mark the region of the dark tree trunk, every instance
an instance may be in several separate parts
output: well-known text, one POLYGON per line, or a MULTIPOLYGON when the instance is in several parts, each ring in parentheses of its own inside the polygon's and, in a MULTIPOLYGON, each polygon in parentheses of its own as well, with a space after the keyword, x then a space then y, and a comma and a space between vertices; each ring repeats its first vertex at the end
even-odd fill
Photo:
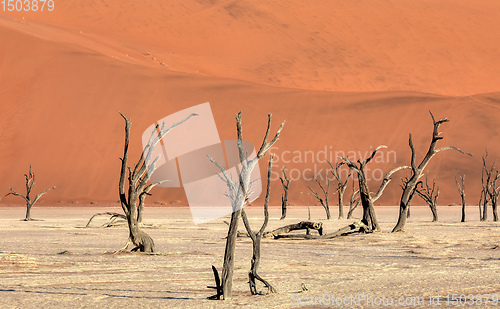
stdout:
POLYGON ((455 180, 457 188, 458 191, 461 197, 462 207, 461 218, 461 222, 465 222, 466 220, 466 214, 465 209, 466 211, 465 191, 465 175, 460 174, 460 172, 461 171, 457 170, 459 177, 461 181, 459 182, 457 178, 457 176, 455 173, 455 180))
POLYGON ((282 210, 280 220, 284 220, 286 218, 287 212, 287 207, 286 200, 287 196, 283 195, 282 196, 282 210))
POLYGON ((31 215, 31 209, 33 205, 29 205, 28 203, 26 210, 26 215, 24 221, 28 221, 32 220, 31 215))
POLYGON ((493 221, 497 222, 498 221, 497 206, 497 197, 495 193, 494 196, 493 195, 491 203, 493 216, 493 221))
POLYGON ((284 194, 282 194, 282 212, 280 220, 282 220, 286 218, 287 207, 288 197, 289 187, 290 181, 287 177, 285 170, 285 168, 282 169, 283 177, 280 177, 280 179, 284 192, 284 194))
POLYGON ((251 263, 251 268, 249 272, 249 286, 251 294, 254 295, 258 294, 256 284, 256 280, 260 281, 268 288, 267 294, 277 292, 274 288, 270 283, 259 276, 258 271, 259 266, 260 262, 260 253, 261 239, 266 228, 269 220, 269 216, 268 207, 270 192, 270 181, 272 166, 272 162, 274 158, 274 155, 271 155, 269 162, 268 168, 267 183, 266 195, 264 205, 264 221, 261 227, 257 233, 254 233, 252 230, 244 209, 242 209, 242 217, 249 236, 251 237, 253 246, 253 253, 251 263))
POLYGON ((328 201, 326 201, 326 204, 323 204, 324 210, 325 208, 326 216, 327 220, 330 220, 331 219, 331 215, 330 210, 328 205, 328 201))
POLYGON ((481 221, 487 221, 488 217, 487 210, 488 201, 486 199, 483 203, 483 207, 481 221))
POLYGON ((143 210, 144 206, 143 202, 140 202, 138 207, 137 208, 137 221, 138 223, 142 223, 143 219, 143 210))
POLYGON ((462 209, 461 222, 466 222, 466 211, 465 213, 466 206, 465 199, 462 195, 462 209))
POLYGON ((232 281, 234 270, 234 258, 236 239, 238 227, 238 223, 241 213, 241 209, 232 213, 227 238, 225 249, 222 274, 222 278, 223 299, 227 300, 232 298, 232 281))
POLYGON ((347 215, 347 219, 351 219, 354 211, 357 207, 358 206, 360 201, 359 198, 359 190, 355 190, 355 181, 353 176, 352 191, 352 193, 350 199, 350 205, 349 210, 347 215))
POLYGON ((343 196, 345 189, 345 188, 340 191, 339 190, 338 199, 339 214, 338 219, 342 219, 344 217, 343 206, 343 196))
POLYGON ((437 222, 438 220, 438 216, 437 209, 436 205, 432 205, 434 206, 430 207, 433 217, 432 222, 437 222))
POLYGON ((359 189, 360 193, 360 198, 363 209, 363 213, 362 222, 367 227, 368 231, 380 231, 380 227, 377 220, 372 199, 370 195, 363 169, 362 174, 358 174, 359 189))

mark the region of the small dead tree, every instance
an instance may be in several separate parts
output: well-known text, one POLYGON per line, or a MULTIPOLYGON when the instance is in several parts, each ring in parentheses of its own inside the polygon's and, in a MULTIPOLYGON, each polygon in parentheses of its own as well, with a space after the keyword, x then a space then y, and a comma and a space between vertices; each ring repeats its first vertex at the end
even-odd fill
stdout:
MULTIPOLYGON (((251 263, 251 268, 249 272, 249 284, 251 295, 257 295, 256 280, 260 281, 264 284, 267 289, 267 294, 276 292, 273 286, 267 281, 260 277, 257 272, 259 267, 260 261, 260 257, 261 239, 267 226, 269 219, 268 205, 269 201, 270 191, 270 183, 272 164, 275 155, 271 155, 269 161, 267 179, 267 187, 264 205, 264 221, 261 227, 257 233, 254 233, 251 228, 248 218, 243 208, 241 211, 241 213, 244 224, 249 236, 252 241, 253 253, 251 263)), ((284 168, 283 171, 284 174, 284 168)))
POLYGON ((238 223, 243 205, 247 200, 246 190, 251 186, 250 176, 252 171, 260 159, 265 156, 267 152, 279 138, 280 133, 285 123, 284 121, 277 131, 273 139, 268 143, 272 115, 268 113, 268 122, 265 136, 261 146, 255 157, 251 159, 248 158, 243 145, 241 115, 241 111, 236 115, 237 135, 238 141, 237 143, 241 168, 238 181, 233 181, 225 168, 209 156, 210 161, 216 165, 222 171, 223 179, 227 185, 229 190, 228 195, 230 199, 233 211, 231 217, 226 242, 221 282, 222 288, 223 299, 228 300, 232 298, 232 282, 234 270, 234 259, 236 239, 237 235, 238 223))
POLYGON ((282 170, 283 176, 284 177, 280 177, 280 179, 284 192, 282 195, 282 214, 280 220, 282 220, 286 218, 287 207, 288 197, 289 187, 290 181, 287 177, 285 170, 285 168, 284 166, 282 170))
POLYGON ((326 180, 327 184, 326 189, 322 186, 320 181, 316 178, 314 178, 314 179, 323 192, 324 198, 322 197, 309 186, 307 186, 312 193, 306 192, 302 192, 303 194, 307 194, 315 197, 320 203, 325 210, 328 221, 331 217, 329 206, 329 193, 330 183, 328 179, 326 180))
POLYGON ((355 190, 355 180, 353 176, 352 181, 352 191, 349 204, 350 205, 349 210, 347 215, 347 219, 352 219, 352 215, 355 209, 356 209, 360 202, 359 195, 359 190, 355 190))
POLYGON ((458 181, 456 173, 455 176, 455 180, 457 188, 458 191, 461 197, 462 205, 461 222, 465 222, 466 220, 466 215, 465 208, 466 210, 465 191, 465 175, 462 175, 459 170, 457 170, 459 178, 460 178, 460 182, 458 181))
POLYGON ((330 161, 326 160, 330 166, 332 175, 333 175, 337 182, 338 205, 339 209, 339 214, 338 218, 341 219, 344 217, 343 212, 343 199, 344 193, 347 187, 347 183, 349 179, 351 176, 352 172, 350 169, 346 178, 345 181, 342 178, 342 174, 341 176, 340 169, 343 163, 337 163, 334 167, 330 161))
POLYGON ((429 206, 433 216, 433 218, 432 222, 437 222, 438 220, 437 205, 437 201, 439 194, 439 187, 438 185, 436 189, 436 184, 434 179, 433 182, 432 188, 429 186, 427 174, 426 172, 425 184, 425 188, 424 189, 423 184, 421 181, 417 184, 416 188, 416 192, 418 196, 422 198, 428 205, 429 206), (419 183, 422 188, 423 189, 418 189, 418 188, 419 183))
POLYGON ((369 232, 380 231, 380 227, 377 220, 373 202, 374 203, 381 196, 388 183, 391 181, 392 174, 402 169, 411 168, 408 166, 402 166, 395 168, 386 174, 377 192, 374 197, 371 196, 367 182, 365 171, 365 167, 374 157, 379 149, 387 148, 384 144, 376 148, 368 158, 362 161, 360 160, 357 161, 358 165, 357 165, 347 158, 341 156, 342 164, 346 164, 349 168, 358 174, 358 182, 360 199, 363 207, 363 217, 361 221, 364 227, 364 232, 369 232))
POLYGON ((175 127, 181 125, 189 119, 198 114, 192 114, 183 120, 178 122, 165 129, 165 123, 161 124, 161 129, 158 124, 152 131, 147 144, 144 148, 138 161, 133 170, 128 165, 128 151, 131 121, 121 113, 120 114, 125 121, 125 134, 124 153, 121 166, 119 185, 119 193, 121 205, 126 217, 129 229, 129 237, 126 244, 120 251, 127 250, 131 242, 136 246, 132 251, 146 252, 151 253, 155 251, 155 245, 153 239, 139 227, 139 223, 145 199, 153 187, 168 180, 164 180, 148 184, 149 178, 148 170, 154 170, 159 157, 152 159, 153 150, 160 140, 175 127), (126 176, 128 180, 128 187, 126 191, 125 180, 126 176))
POLYGON ((41 192, 36 195, 34 199, 30 198, 31 191, 35 183, 35 174, 31 170, 31 164, 30 166, 28 174, 25 174, 26 186, 26 195, 23 195, 13 190, 11 186, 10 191, 6 196, 10 195, 19 196, 23 198, 26 203, 26 213, 24 221, 28 221, 35 220, 31 218, 31 209, 33 206, 44 194, 53 189, 55 189, 55 186, 41 192))
POLYGON ((413 143, 411 134, 409 134, 409 144, 411 151, 411 175, 406 183, 405 183, 400 201, 400 207, 398 220, 392 232, 399 232, 404 231, 407 217, 408 207, 414 194, 415 188, 427 165, 434 155, 442 151, 452 149, 466 155, 473 156, 473 155, 463 151, 456 147, 450 146, 443 147, 436 149, 436 145, 439 140, 444 139, 440 135, 439 128, 442 124, 449 121, 446 117, 437 121, 436 121, 432 113, 429 112, 433 122, 433 128, 432 139, 428 150, 421 163, 417 165, 416 160, 416 152, 413 143))

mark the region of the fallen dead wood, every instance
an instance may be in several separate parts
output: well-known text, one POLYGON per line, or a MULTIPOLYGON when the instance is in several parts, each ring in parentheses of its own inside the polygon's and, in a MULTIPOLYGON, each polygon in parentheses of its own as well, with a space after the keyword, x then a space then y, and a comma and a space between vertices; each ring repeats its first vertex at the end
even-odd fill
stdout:
POLYGON ((109 227, 126 224, 126 217, 125 215, 113 212, 104 212, 102 213, 97 213, 92 216, 87 223, 85 227, 89 227, 90 224, 95 217, 100 216, 108 215, 110 216, 109 221, 101 225, 101 227, 109 227), (122 219, 124 221, 122 221, 118 219, 122 219), (118 221, 118 222, 115 221, 119 220, 118 221))
POLYGON ((289 238, 312 239, 329 239, 337 237, 345 234, 349 234, 359 232, 365 232, 367 228, 365 224, 360 221, 353 223, 334 232, 322 235, 322 234, 318 235, 302 234, 289 234, 285 235, 279 234, 274 236, 275 239, 284 238, 289 238))
POLYGON ((282 234, 285 234, 295 230, 302 230, 313 229, 318 231, 319 235, 323 235, 323 224, 322 222, 300 221, 302 222, 281 227, 270 232, 263 233, 263 237, 269 237, 280 238, 276 236, 278 236, 282 234))

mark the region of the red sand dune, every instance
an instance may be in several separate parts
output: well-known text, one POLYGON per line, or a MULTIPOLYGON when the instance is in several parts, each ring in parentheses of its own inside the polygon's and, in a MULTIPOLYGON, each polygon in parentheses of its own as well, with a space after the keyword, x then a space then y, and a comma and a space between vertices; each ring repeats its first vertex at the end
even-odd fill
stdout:
MULTIPOLYGON (((95 201, 117 201, 117 185, 124 130, 119 111, 132 118, 132 160, 140 154, 140 138, 144 129, 158 119, 187 107, 210 101, 221 139, 235 139, 235 114, 242 109, 245 138, 259 146, 265 129, 266 113, 272 112, 275 127, 286 118, 287 123, 275 150, 280 159, 276 164, 276 172, 284 165, 297 171, 326 168, 326 164, 318 162, 283 163, 283 151, 291 151, 290 159, 325 150, 364 152, 381 144, 388 146, 372 169, 388 170, 398 165, 409 163, 408 133, 412 133, 420 159, 428 146, 432 128, 429 110, 438 118, 447 117, 452 121, 442 126, 444 139, 439 145, 455 145, 477 156, 472 159, 451 151, 438 154, 429 165, 429 178, 436 178, 441 190, 439 204, 459 203, 453 176, 456 167, 466 174, 468 203, 477 203, 480 189, 481 156, 487 146, 492 161, 500 155, 500 147, 497 142, 500 99, 500 2, 494 0, 404 1, 325 1, 310 3, 299 1, 179 1, 175 3, 140 4, 135 1, 57 1, 54 12, 0 13, 0 193, 6 194, 11 186, 22 191, 24 176, 30 163, 37 176, 36 190, 58 186, 42 199, 48 202, 95 201)), ((314 183, 301 178, 291 184, 290 203, 311 204, 316 201, 301 193, 314 183)), ((186 199, 181 189, 156 188, 150 200, 184 204, 186 199)), ((385 205, 396 205, 400 192, 397 174, 379 203, 385 205)), ((279 204, 281 191, 279 181, 274 181, 272 203, 279 204)), ((11 196, 2 198, 3 203, 22 202, 11 196)), ((371 181, 373 191, 378 183, 371 181)))

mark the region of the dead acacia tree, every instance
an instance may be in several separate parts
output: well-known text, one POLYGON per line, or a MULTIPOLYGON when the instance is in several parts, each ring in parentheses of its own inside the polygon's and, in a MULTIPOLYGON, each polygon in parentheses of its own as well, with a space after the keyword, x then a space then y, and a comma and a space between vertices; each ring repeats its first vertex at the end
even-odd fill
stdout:
POLYGON ((243 145, 241 115, 241 111, 236 115, 237 135, 237 143, 241 168, 238 181, 233 181, 225 168, 209 156, 210 161, 216 165, 221 170, 223 179, 226 183, 228 187, 228 195, 230 199, 233 212, 232 211, 226 242, 221 282, 222 288, 223 299, 228 300, 232 298, 232 281, 234 270, 234 260, 235 246, 239 219, 241 214, 241 210, 247 199, 246 192, 251 185, 251 173, 259 160, 266 155, 267 151, 275 144, 278 139, 285 122, 282 123, 272 140, 268 142, 270 130, 272 114, 268 114, 268 120, 267 129, 261 147, 254 158, 249 159, 243 145))
POLYGON ((444 139, 440 135, 439 128, 442 124, 449 121, 446 117, 437 121, 436 121, 432 113, 429 112, 433 122, 433 128, 432 139, 427 152, 421 162, 417 166, 416 159, 416 152, 413 143, 411 134, 409 134, 409 144, 411 151, 411 174, 404 186, 400 202, 400 206, 399 215, 397 223, 391 232, 399 232, 404 231, 407 217, 408 206, 414 194, 414 190, 428 163, 434 155, 442 151, 452 149, 466 155, 473 156, 473 155, 463 151, 456 147, 450 146, 443 147, 436 149, 436 145, 439 140, 444 139))
POLYGON ((499 191, 500 187, 497 187, 497 182, 500 177, 499 171, 495 167, 495 163, 494 161, 489 169, 487 166, 486 160, 488 155, 487 150, 482 158, 483 165, 482 168, 482 189, 479 202, 480 220, 483 221, 487 221, 488 214, 487 213, 487 205, 491 202, 492 211, 493 215, 493 220, 498 222, 497 205, 499 191), (483 207, 481 210, 481 203, 483 207))
POLYGON ((465 222, 466 220, 466 215, 465 208, 466 210, 465 191, 465 175, 461 174, 459 170, 457 170, 458 175, 460 179, 460 182, 458 181, 456 173, 455 176, 455 180, 457 188, 458 191, 461 197, 462 204, 461 221, 461 222, 465 222))
POLYGON ((145 199, 153 187, 168 180, 164 180, 148 184, 149 180, 149 175, 148 170, 154 170, 156 164, 159 159, 159 155, 152 159, 153 152, 155 147, 162 138, 174 128, 182 124, 197 114, 191 114, 186 118, 166 128, 164 122, 161 126, 157 125, 152 131, 147 144, 144 148, 138 161, 135 165, 133 171, 128 164, 128 153, 130 130, 131 124, 130 120, 121 113, 120 114, 125 121, 125 134, 124 153, 122 158, 119 185, 119 193, 121 205, 126 217, 129 229, 129 237, 126 244, 120 251, 127 250, 131 242, 136 246, 132 251, 146 252, 150 253, 155 251, 155 245, 153 239, 139 227, 139 223, 145 199), (128 179, 128 188, 125 187, 125 179, 128 179))
POLYGON ((307 194, 315 197, 320 203, 325 210, 328 221, 331 217, 329 206, 329 193, 330 183, 328 179, 326 180, 327 184, 326 189, 325 189, 319 180, 315 177, 314 179, 322 191, 324 196, 324 198, 322 197, 309 186, 307 186, 312 193, 306 192, 302 192, 303 194, 307 194))
POLYGON ((261 277, 259 275, 257 272, 259 267, 260 261, 260 257, 261 239, 267 226, 269 219, 268 205, 269 201, 270 191, 270 183, 272 164, 275 155, 271 155, 269 161, 267 179, 267 187, 264 205, 264 221, 260 229, 255 234, 252 230, 248 218, 244 209, 241 210, 241 213, 244 224, 250 238, 251 238, 252 242, 253 253, 251 263, 251 268, 249 272, 249 285, 251 294, 254 295, 258 294, 256 286, 256 280, 260 281, 264 284, 267 289, 267 294, 276 292, 273 286, 267 281, 261 277))
POLYGON ((285 167, 284 166, 282 170, 283 176, 284 177, 280 177, 280 179, 284 192, 282 195, 282 214, 280 220, 281 220, 285 219, 287 210, 288 195, 289 189, 290 180, 288 179, 285 171, 285 167))
POLYGON ((438 220, 437 205, 437 201, 439 194, 439 187, 438 185, 436 189, 436 184, 434 179, 433 181, 432 188, 429 186, 427 174, 426 173, 425 184, 425 189, 422 182, 421 181, 417 184, 415 193, 416 192, 419 197, 420 197, 427 203, 431 210, 433 217, 432 223, 433 222, 437 222, 438 220), (423 189, 418 189, 418 188, 419 183, 422 188, 423 189))
POLYGON ((28 174, 25 174, 26 186, 26 195, 23 195, 13 190, 11 186, 10 191, 6 196, 10 195, 19 196, 25 200, 26 204, 26 213, 24 221, 28 221, 35 220, 31 218, 31 209, 33 206, 44 194, 53 189, 55 189, 55 186, 41 192, 36 195, 34 199, 30 198, 31 191, 35 183, 35 174, 31 170, 31 164, 30 166, 28 174))
POLYGON ((497 182, 500 177, 500 175, 498 169, 495 173, 495 177, 492 178, 492 181, 491 185, 490 190, 488 193, 490 196, 491 203, 493 216, 493 221, 498 221, 497 206, 498 198, 500 187, 496 185, 497 182))
POLYGON ((351 219, 354 211, 356 209, 360 202, 359 195, 359 190, 355 190, 355 180, 353 176, 352 179, 352 191, 349 203, 350 207, 347 215, 347 219, 351 219))
POLYGON ((339 209, 339 214, 338 218, 341 219, 344 217, 343 212, 343 199, 344 193, 347 187, 347 183, 352 173, 350 169, 346 178, 344 182, 341 175, 340 170, 342 163, 337 163, 334 167, 330 161, 326 160, 330 166, 332 175, 333 175, 337 182, 338 205, 339 209))
POLYGON ((376 148, 369 157, 364 160, 358 160, 357 165, 349 159, 341 156, 342 164, 346 164, 350 169, 357 173, 358 178, 359 194, 363 210, 363 217, 361 222, 364 226, 364 232, 369 232, 380 231, 380 227, 377 220, 373 202, 374 203, 381 196, 388 183, 392 180, 391 177, 394 173, 402 169, 409 168, 408 166, 402 166, 395 168, 386 174, 376 194, 372 197, 368 186, 365 171, 365 167, 374 157, 379 149, 387 148, 384 144, 376 148))
POLYGON ((488 193, 490 197, 492 209, 493 219, 493 221, 498 222, 497 205, 499 192, 500 186, 497 187, 496 184, 500 176, 498 169, 495 173, 495 177, 492 178, 490 189, 488 193))
POLYGON ((493 162, 491 168, 488 169, 487 166, 486 161, 488 154, 487 150, 485 150, 485 154, 482 157, 482 175, 481 179, 482 183, 482 192, 481 190, 479 205, 480 221, 487 221, 487 208, 489 201, 490 195, 488 194, 491 180, 491 176, 493 173, 495 162, 493 162))

